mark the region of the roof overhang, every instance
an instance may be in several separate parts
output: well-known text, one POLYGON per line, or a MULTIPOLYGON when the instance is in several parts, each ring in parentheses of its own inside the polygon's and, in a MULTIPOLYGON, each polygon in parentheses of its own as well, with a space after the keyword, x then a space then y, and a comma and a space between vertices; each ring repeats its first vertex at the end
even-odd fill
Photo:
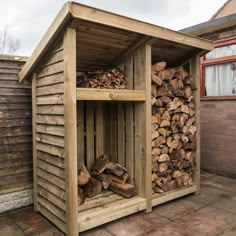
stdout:
POLYGON ((91 22, 121 29, 141 34, 148 37, 150 44, 155 43, 157 39, 168 40, 175 43, 180 44, 186 45, 198 49, 210 51, 214 48, 213 43, 207 40, 202 39, 180 32, 175 31, 151 24, 129 18, 105 11, 73 2, 66 2, 44 36, 19 74, 19 80, 21 81, 26 78, 29 78, 43 56, 46 51, 50 48, 52 44, 59 35, 68 24, 71 19, 79 20, 78 22, 84 21, 91 22))
POLYGON ((236 14, 232 14, 224 17, 212 20, 195 25, 184 29, 180 30, 180 32, 190 34, 196 36, 200 36, 205 34, 208 33, 221 30, 235 26, 236 26, 236 14))

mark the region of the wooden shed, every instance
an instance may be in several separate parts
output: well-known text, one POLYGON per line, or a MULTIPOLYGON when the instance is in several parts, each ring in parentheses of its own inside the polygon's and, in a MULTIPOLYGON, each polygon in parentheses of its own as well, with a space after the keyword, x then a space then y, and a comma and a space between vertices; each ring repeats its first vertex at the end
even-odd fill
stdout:
MULTIPOLYGON (((39 44, 19 74, 19 81, 26 79, 32 80, 33 102, 33 134, 35 210, 40 212, 69 236, 76 235, 80 232, 141 210, 151 211, 152 206, 199 190, 199 126, 198 130, 198 166, 195 176, 195 185, 162 195, 152 196, 151 175, 151 68, 152 62, 166 60, 169 66, 177 65, 186 62, 195 78, 195 96, 197 109, 199 105, 199 67, 198 54, 203 51, 213 49, 212 42, 181 33, 72 2, 68 2, 63 7, 39 44), (129 200, 116 194, 106 191, 93 199, 86 200, 85 204, 78 207, 77 171, 84 162, 89 170, 96 157, 104 153, 111 155, 119 163, 126 166, 131 171, 131 178, 135 183, 139 193, 129 200), (76 84, 77 72, 91 71, 109 68, 124 64, 127 77, 127 90, 111 90, 83 88, 78 88, 76 84)), ((199 115, 197 110, 196 114, 197 120, 199 115)))

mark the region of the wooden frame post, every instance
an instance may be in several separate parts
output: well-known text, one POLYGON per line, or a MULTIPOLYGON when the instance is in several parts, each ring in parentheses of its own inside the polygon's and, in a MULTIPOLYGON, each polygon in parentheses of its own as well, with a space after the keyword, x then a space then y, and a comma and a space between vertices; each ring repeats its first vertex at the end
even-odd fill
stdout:
POLYGON ((145 68, 144 66, 145 74, 144 78, 145 80, 145 91, 146 95, 145 108, 145 131, 146 135, 145 142, 146 156, 145 177, 146 182, 145 191, 146 198, 147 202, 146 211, 147 213, 152 211, 152 188, 151 173, 152 165, 151 144, 151 112, 152 114, 151 107, 151 56, 151 45, 146 45, 144 51, 145 49, 144 55, 145 53, 145 68))
POLYGON ((199 194, 200 190, 200 157, 201 153, 200 144, 200 91, 201 93, 200 84, 200 57, 197 53, 197 55, 191 58, 190 65, 190 74, 193 76, 194 80, 194 87, 196 88, 193 94, 194 95, 195 105, 196 106, 195 110, 196 126, 197 130, 196 135, 196 169, 195 173, 193 177, 194 182, 196 185, 196 194, 199 194))
POLYGON ((36 108, 37 108, 36 103, 36 77, 37 79, 36 73, 34 73, 32 79, 32 136, 33 154, 33 178, 34 196, 34 209, 37 213, 38 209, 37 204, 37 158, 36 141, 36 113, 37 115, 36 108))
POLYGON ((74 236, 78 236, 78 204, 77 197, 78 199, 77 180, 77 137, 76 102, 76 29, 67 28, 65 32, 63 41, 64 47, 64 81, 65 85, 64 96, 64 102, 65 112, 64 116, 65 120, 65 160, 66 182, 66 231, 67 235, 74 236))

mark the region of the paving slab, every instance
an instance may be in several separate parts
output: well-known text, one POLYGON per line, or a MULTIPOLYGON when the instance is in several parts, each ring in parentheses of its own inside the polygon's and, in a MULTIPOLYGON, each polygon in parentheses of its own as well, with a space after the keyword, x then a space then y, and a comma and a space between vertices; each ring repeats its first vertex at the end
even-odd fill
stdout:
POLYGON ((155 213, 155 211, 151 213, 140 213, 143 214, 143 219, 150 223, 157 228, 161 227, 171 222, 170 220, 155 213))
POLYGON ((203 234, 199 234, 201 233, 195 231, 190 228, 186 227, 183 228, 182 225, 180 225, 174 222, 171 223, 166 225, 162 227, 151 231, 147 233, 142 235, 143 236, 204 236, 203 234))
POLYGON ((172 201, 164 204, 162 204, 153 208, 153 213, 160 215, 166 218, 171 220, 175 220, 186 215, 191 213, 205 206, 206 205, 200 202, 194 201, 193 201, 189 198, 183 197, 183 198, 175 200, 172 201))
POLYGON ((60 233, 60 231, 59 231, 50 224, 44 217, 39 214, 35 212, 34 212, 32 208, 24 208, 26 209, 22 209, 15 211, 9 213, 10 216, 19 227, 24 233, 26 235, 38 235, 43 232, 49 231, 49 230, 55 229, 55 232, 60 233))
POLYGON ((231 197, 222 199, 218 201, 211 205, 213 206, 213 207, 227 211, 236 215, 236 194, 232 196, 231 197))
POLYGON ((230 197, 235 193, 227 191, 221 189, 209 186, 205 186, 203 185, 200 189, 200 194, 194 194, 186 196, 188 200, 200 202, 206 205, 212 204, 213 203, 222 199, 226 199, 230 197))
POLYGON ((5 236, 24 236, 24 234, 18 227, 12 219, 7 215, 1 215, 0 218, 0 235, 5 236))
POLYGON ((236 193, 236 179, 231 179, 226 177, 218 176, 214 176, 214 177, 206 179, 207 180, 202 181, 202 186, 209 186, 220 189, 230 192, 236 193))
POLYGON ((113 234, 112 234, 106 230, 101 227, 96 227, 98 228, 93 229, 80 233, 80 236, 113 236, 113 234))
POLYGON ((137 213, 138 214, 131 215, 121 219, 115 221, 108 224, 104 226, 106 230, 107 230, 111 233, 116 236, 139 236, 144 234, 151 230, 153 226, 150 222, 146 221, 143 214, 137 213))
POLYGON ((199 210, 177 220, 176 223, 180 225, 184 228, 191 228, 191 229, 200 233, 207 236, 214 236, 222 234, 235 228, 236 226, 236 215, 213 207, 212 206, 208 206, 199 210))

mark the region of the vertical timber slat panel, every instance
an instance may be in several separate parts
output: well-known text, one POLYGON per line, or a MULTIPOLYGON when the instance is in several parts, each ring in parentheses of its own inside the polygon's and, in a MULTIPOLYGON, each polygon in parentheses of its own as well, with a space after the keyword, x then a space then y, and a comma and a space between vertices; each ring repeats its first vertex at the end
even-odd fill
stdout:
POLYGON ((96 103, 96 158, 100 157, 99 156, 104 154, 104 137, 103 120, 103 103, 96 103))
POLYGON ((110 157, 111 161, 116 162, 118 161, 117 152, 117 104, 113 103, 111 103, 109 107, 110 109, 110 124, 109 128, 110 132, 110 151, 111 155, 110 157))
POLYGON ((125 123, 124 116, 125 114, 124 105, 123 103, 119 103, 118 106, 118 115, 117 113, 118 119, 118 125, 117 134, 118 144, 117 142, 118 150, 118 163, 124 166, 125 166, 125 129, 125 123))
POLYGON ((78 154, 77 152, 78 170, 85 162, 84 157, 85 156, 84 149, 84 144, 85 146, 84 139, 84 103, 82 102, 77 102, 77 150, 78 154))
POLYGON ((87 102, 86 107, 86 154, 87 160, 86 165, 88 170, 91 171, 91 169, 94 163, 94 157, 95 159, 94 152, 95 148, 94 137, 94 103, 92 102, 87 102))
POLYGON ((65 158, 66 182, 66 231, 67 235, 73 236, 77 236, 79 231, 78 228, 78 219, 77 178, 77 136, 76 103, 76 29, 67 28, 65 32, 63 40, 64 48, 64 64, 65 98, 65 144, 66 154, 65 158))
POLYGON ((143 183, 145 187, 145 195, 147 203, 146 210, 146 212, 151 212, 152 208, 152 186, 151 173, 152 165, 151 144, 151 111, 151 59, 151 46, 147 44, 144 48, 144 73, 143 77, 145 82, 145 91, 146 95, 145 108, 145 117, 144 121, 145 125, 145 152, 146 156, 144 156, 145 160, 145 174, 144 176, 145 182, 143 183))

